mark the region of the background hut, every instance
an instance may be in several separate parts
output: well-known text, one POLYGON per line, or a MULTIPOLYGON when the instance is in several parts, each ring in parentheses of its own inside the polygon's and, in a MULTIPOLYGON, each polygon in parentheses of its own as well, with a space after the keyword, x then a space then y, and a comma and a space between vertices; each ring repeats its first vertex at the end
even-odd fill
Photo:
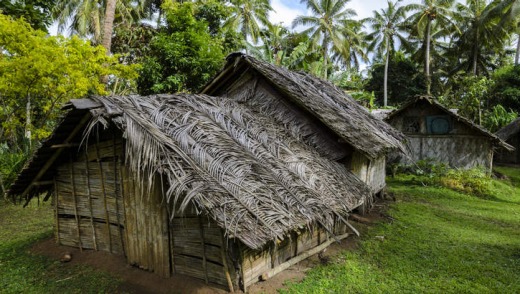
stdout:
POLYGON ((227 57, 227 63, 222 70, 201 92, 205 94, 228 97, 251 108, 256 112, 271 117, 295 136, 300 137, 305 144, 318 151, 321 156, 342 164, 369 186, 373 194, 378 193, 385 187, 385 155, 392 150, 406 151, 401 141, 405 137, 387 124, 373 117, 351 97, 328 82, 302 72, 293 72, 240 53, 233 53, 227 57))
POLYGON ((385 120, 408 137, 409 146, 411 151, 411 157, 402 157, 402 162, 407 163, 430 159, 446 163, 455 168, 470 168, 480 166, 491 171, 494 148, 502 148, 511 149, 512 147, 504 142, 499 138, 478 125, 448 109, 429 97, 418 97, 396 110, 390 113, 385 120))
POLYGON ((517 119, 495 133, 497 136, 511 145, 516 149, 512 151, 509 151, 502 149, 495 153, 495 161, 499 163, 520 164, 520 118, 517 119))
MULTIPOLYGON (((96 97, 73 101, 65 107, 67 113, 48 140, 42 144, 10 189, 9 194, 28 200, 43 193, 52 198, 55 210, 55 228, 58 243, 87 249, 102 250, 125 255, 128 263, 167 277, 173 273, 189 275, 234 289, 239 287, 243 290, 261 278, 266 278, 337 240, 346 236, 349 225, 346 220, 350 211, 360 206, 371 193, 370 188, 343 165, 332 159, 321 145, 320 153, 303 142, 310 134, 306 128, 288 130, 271 115, 253 110, 249 105, 226 98, 211 97, 204 95, 159 95, 146 97, 96 97)), ((363 136, 358 130, 356 136, 363 136)))

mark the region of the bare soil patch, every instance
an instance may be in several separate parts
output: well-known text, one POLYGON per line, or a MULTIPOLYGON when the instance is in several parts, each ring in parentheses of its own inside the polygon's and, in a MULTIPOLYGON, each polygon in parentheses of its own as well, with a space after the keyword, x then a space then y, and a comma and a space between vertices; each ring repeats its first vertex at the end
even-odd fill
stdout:
MULTIPOLYGON (((44 255, 59 261, 65 254, 70 253, 72 257, 71 262, 61 263, 62 267, 69 267, 80 264, 89 266, 108 273, 123 281, 119 289, 121 293, 194 293, 198 294, 221 293, 227 293, 227 289, 211 284, 207 285, 201 280, 181 275, 174 275, 170 278, 163 278, 153 273, 141 270, 126 263, 124 256, 120 256, 101 251, 87 250, 81 251, 77 248, 57 245, 54 239, 50 238, 36 243, 32 248, 32 253, 44 255)), ((256 283, 248 289, 248 293, 275 293, 279 289, 283 288, 285 283, 290 281, 295 282, 300 281, 304 278, 307 271, 318 264, 326 262, 336 262, 341 260, 341 252, 347 250, 354 250, 358 249, 359 238, 353 235, 338 243, 334 243, 321 253, 304 260, 266 281, 256 283)), ((352 224, 363 234, 375 223, 388 220, 385 212, 390 202, 379 200, 369 214, 351 217, 352 224)))

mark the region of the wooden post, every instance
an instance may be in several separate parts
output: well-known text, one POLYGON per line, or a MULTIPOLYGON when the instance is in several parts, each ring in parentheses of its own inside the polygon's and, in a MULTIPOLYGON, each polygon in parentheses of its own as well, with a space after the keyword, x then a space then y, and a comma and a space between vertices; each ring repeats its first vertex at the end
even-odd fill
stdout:
POLYGON ((222 261, 225 273, 226 278, 228 285, 229 291, 233 293, 234 291, 234 289, 229 270, 227 263, 226 249, 225 247, 227 243, 224 237, 224 233, 221 229, 221 253, 222 261))
POLYGON ((112 252, 112 242, 110 226, 110 219, 108 211, 107 201, 107 197, 105 187, 105 183, 104 172, 102 167, 102 163, 100 159, 99 150, 99 138, 97 138, 95 146, 96 151, 96 155, 100 173, 102 193, 103 193, 103 197, 105 212, 106 221, 106 225, 108 236, 109 248, 109 252, 112 252))
POLYGON ((87 155, 85 160, 86 166, 86 177, 88 201, 89 205, 90 215, 90 220, 93 237, 94 248, 97 252, 98 250, 97 243, 97 239, 95 227, 93 219, 94 219, 93 213, 92 198, 90 187, 90 183, 89 162, 88 157, 87 155))
POLYGON ((208 278, 207 266, 206 253, 205 243, 204 236, 203 224, 202 223, 200 215, 198 218, 199 224, 199 229, 201 241, 202 248, 203 266, 204 273, 205 277, 205 281, 207 285, 209 283, 208 278))
POLYGON ((118 233, 119 233, 122 250, 124 253, 124 246, 123 235, 122 231, 123 231, 119 214, 119 207, 118 192, 120 192, 121 191, 120 186, 118 183, 118 155, 117 155, 115 135, 113 133, 112 139, 113 145, 114 167, 114 185, 115 199, 116 211, 116 215, 118 226, 118 233))
POLYGON ((76 189, 74 172, 73 165, 73 161, 72 154, 70 154, 69 159, 69 166, 70 178, 72 186, 72 194, 74 205, 74 215, 77 226, 77 231, 78 241, 80 252, 82 252, 82 244, 81 240, 80 223, 77 208, 76 189))
POLYGON ((60 234, 59 236, 60 229, 59 222, 58 205, 59 191, 55 175, 53 179, 54 183, 55 190, 54 205, 55 212, 56 230, 56 241, 59 245, 60 243, 60 234))

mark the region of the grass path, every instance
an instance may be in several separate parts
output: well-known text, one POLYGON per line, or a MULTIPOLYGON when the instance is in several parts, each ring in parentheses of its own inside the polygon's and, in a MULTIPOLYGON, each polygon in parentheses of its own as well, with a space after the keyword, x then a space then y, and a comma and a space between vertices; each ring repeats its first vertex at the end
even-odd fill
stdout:
POLYGON ((302 283, 292 285, 286 293, 488 293, 520 293, 520 169, 499 168, 499 171, 510 176, 510 183, 499 181, 492 181, 493 197, 484 199, 462 194, 443 188, 419 186, 408 177, 401 177, 389 181, 390 190, 396 195, 397 202, 388 213, 394 218, 393 222, 379 225, 372 229, 365 237, 360 250, 343 254, 345 262, 313 269, 302 283), (374 236, 384 236, 383 242, 374 236))

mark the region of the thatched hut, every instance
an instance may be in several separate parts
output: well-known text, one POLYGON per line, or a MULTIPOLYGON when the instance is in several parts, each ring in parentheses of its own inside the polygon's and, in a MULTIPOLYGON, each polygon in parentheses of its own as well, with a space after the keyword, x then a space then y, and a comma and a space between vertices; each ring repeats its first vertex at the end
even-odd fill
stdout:
POLYGON ((495 133, 497 136, 511 145, 516 149, 511 151, 504 150, 500 150, 495 153, 495 161, 499 163, 520 164, 520 118, 518 118, 512 122, 495 133))
POLYGON ((402 157, 402 162, 409 163, 430 159, 436 161, 446 163, 455 168, 470 168, 479 166, 491 170, 494 149, 499 148, 511 149, 512 147, 493 134, 453 111, 443 106, 435 100, 429 97, 421 96, 407 103, 400 108, 388 114, 384 120, 407 136, 411 153, 411 157, 402 157))
POLYGON ((365 108, 360 105, 351 97, 328 82, 302 72, 293 72, 270 64, 241 53, 233 53, 227 57, 227 63, 219 74, 201 91, 205 94, 226 97, 248 106, 256 112, 273 118, 277 124, 282 125, 295 136, 300 137, 305 144, 318 151, 321 156, 342 164, 369 186, 373 194, 381 192, 385 186, 385 155, 392 150, 398 150, 405 152, 406 148, 402 145, 403 135, 387 124, 371 116, 365 108))
MULTIPOLYGON (((372 190, 332 155, 342 143, 332 140, 333 148, 312 148, 305 143, 314 134, 307 128, 287 129, 273 116, 231 99, 196 95, 156 95, 158 96, 96 97, 71 101, 65 108, 66 114, 49 139, 42 144, 10 189, 9 194, 29 201, 34 196, 53 197, 56 237, 59 244, 104 251, 125 255, 128 263, 167 277, 174 273, 192 276, 233 289, 246 289, 261 278, 267 278, 297 261, 322 249, 355 229, 347 222, 348 214, 371 197, 372 190)), ((368 145, 374 125, 367 124, 362 131, 358 127, 351 133, 368 145)), ((369 155, 378 153, 380 139, 375 139, 368 151, 369 155)), ((333 118, 338 129, 344 125, 339 115, 333 118)), ((365 125, 364 117, 356 113, 357 125, 365 125)))

